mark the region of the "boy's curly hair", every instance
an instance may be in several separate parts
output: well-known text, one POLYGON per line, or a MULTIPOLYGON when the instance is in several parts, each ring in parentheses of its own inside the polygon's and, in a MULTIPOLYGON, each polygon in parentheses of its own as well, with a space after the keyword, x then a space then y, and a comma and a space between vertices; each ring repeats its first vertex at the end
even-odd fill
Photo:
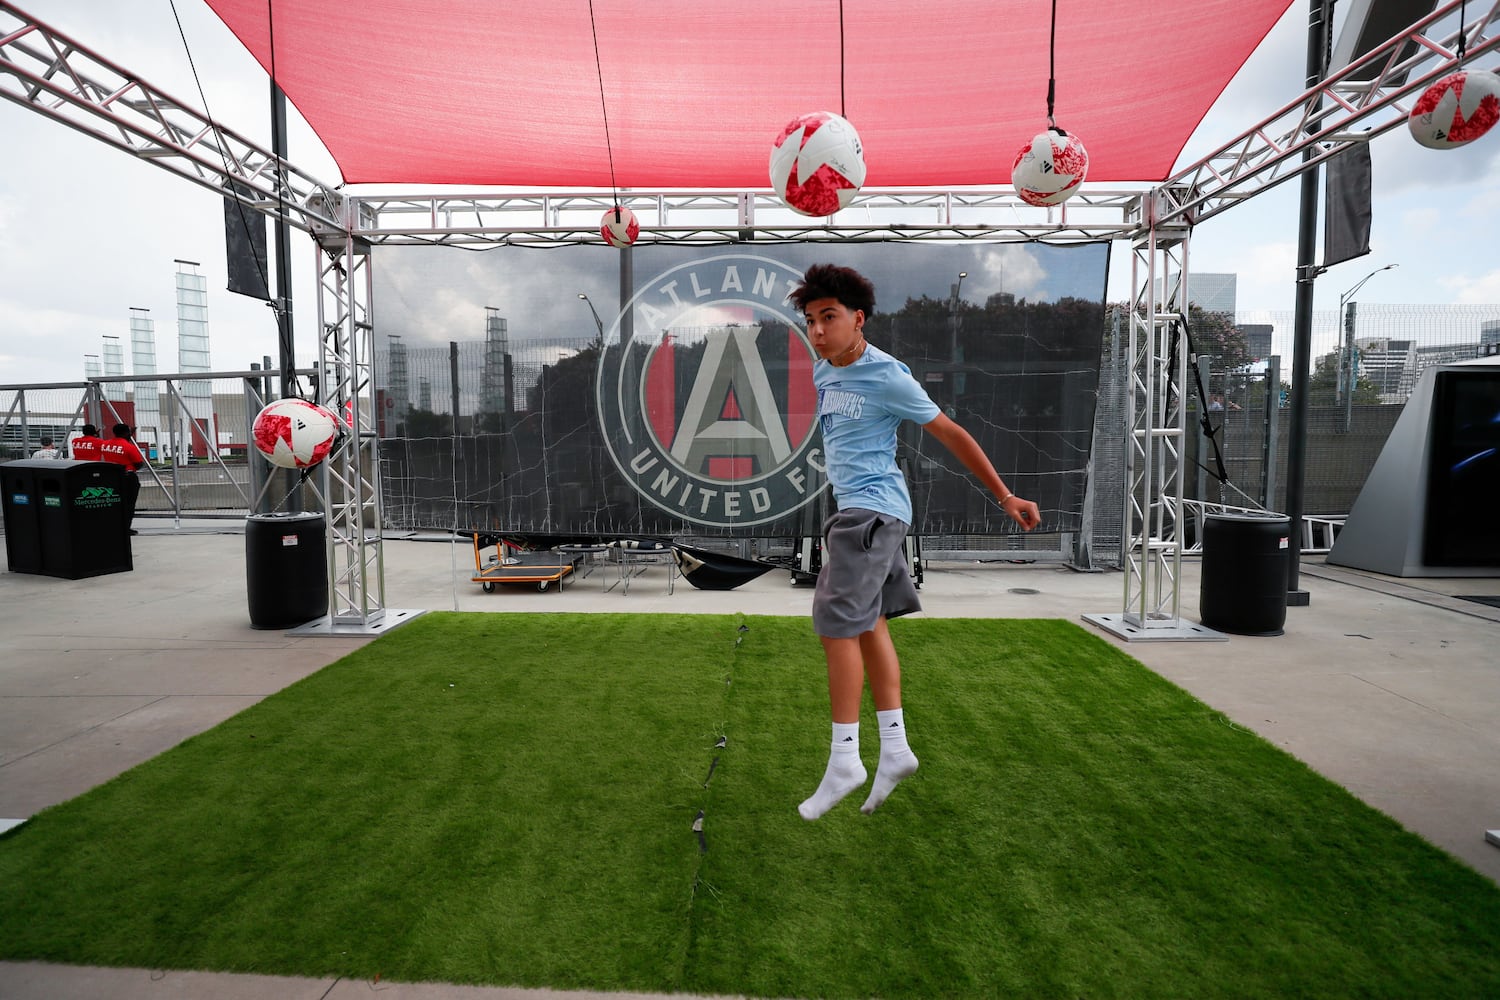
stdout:
POLYGON ((789 296, 790 302, 800 311, 804 311, 809 303, 824 298, 833 298, 851 310, 862 310, 868 319, 875 311, 875 290, 873 284, 863 275, 851 268, 830 264, 817 264, 808 268, 803 277, 802 282, 789 296))

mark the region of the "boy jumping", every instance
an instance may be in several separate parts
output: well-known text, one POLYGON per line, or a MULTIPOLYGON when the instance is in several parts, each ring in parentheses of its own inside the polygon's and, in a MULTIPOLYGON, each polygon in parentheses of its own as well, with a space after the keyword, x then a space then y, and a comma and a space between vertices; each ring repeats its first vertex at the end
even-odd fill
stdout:
POLYGON ((803 312, 809 338, 819 357, 813 370, 828 475, 839 510, 824 524, 824 563, 816 585, 812 615, 826 655, 832 720, 832 747, 826 771, 815 793, 797 807, 804 820, 816 820, 867 780, 858 749, 859 708, 867 675, 877 715, 881 750, 875 780, 861 811, 872 814, 901 780, 918 770, 918 761, 907 743, 901 704, 899 663, 886 620, 922 609, 903 556, 903 543, 913 519, 910 495, 896 463, 896 434, 901 420, 913 420, 946 447, 994 495, 1007 515, 1028 532, 1040 523, 1037 505, 1010 492, 974 438, 940 411, 904 364, 863 339, 863 325, 876 306, 873 283, 852 269, 823 263, 810 267, 789 299, 803 312))

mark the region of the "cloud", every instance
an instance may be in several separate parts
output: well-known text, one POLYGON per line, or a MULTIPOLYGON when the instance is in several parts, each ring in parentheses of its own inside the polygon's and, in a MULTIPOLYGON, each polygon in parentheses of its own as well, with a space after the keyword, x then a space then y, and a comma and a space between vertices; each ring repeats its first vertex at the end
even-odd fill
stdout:
POLYGON ((436 247, 377 247, 374 258, 374 317, 377 336, 401 334, 409 348, 445 345, 450 341, 484 340, 489 307, 506 320, 507 334, 512 343, 528 340, 591 339, 598 333, 587 304, 576 297, 580 291, 587 294, 608 330, 618 309, 618 251, 604 246, 593 248, 569 248, 566 252, 524 247, 502 247, 488 252, 436 247))
POLYGON ((1460 304, 1491 304, 1500 303, 1500 267, 1479 274, 1461 273, 1441 278, 1439 283, 1449 293, 1452 302, 1460 304))
POLYGON ((1043 287, 1049 274, 1029 247, 1023 244, 1002 244, 985 250, 980 256, 980 264, 975 273, 970 275, 965 291, 966 300, 983 302, 993 295, 1003 293, 1014 295, 1017 299, 1044 300, 1051 298, 1043 287))
POLYGON ((1399 126, 1372 141, 1372 176, 1377 194, 1381 197, 1413 195, 1437 202, 1471 184, 1484 183, 1493 191, 1495 174, 1500 171, 1500 144, 1493 141, 1493 135, 1452 150, 1434 150, 1419 145, 1404 126, 1399 126))

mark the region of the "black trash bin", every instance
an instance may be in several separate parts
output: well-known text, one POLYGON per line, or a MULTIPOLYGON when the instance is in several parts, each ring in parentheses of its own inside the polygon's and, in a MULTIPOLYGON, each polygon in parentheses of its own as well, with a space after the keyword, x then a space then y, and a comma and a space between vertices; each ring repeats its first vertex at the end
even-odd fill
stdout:
POLYGON ((246 562, 248 607, 251 627, 259 629, 279 629, 295 627, 325 616, 329 606, 325 519, 321 513, 273 513, 251 515, 246 521, 246 562))
POLYGON ((12 572, 29 572, 69 579, 78 579, 134 569, 123 495, 123 467, 111 463, 57 460, 22 460, 0 466, 0 480, 4 486, 7 523, 7 552, 12 572), (11 539, 11 517, 27 538, 11 539))
POLYGON ((1283 515, 1209 513, 1203 526, 1199 611, 1202 624, 1220 631, 1248 635, 1271 636, 1282 634, 1286 616, 1288 577, 1288 541, 1291 520, 1283 515))
POLYGON ((0 509, 3 509, 8 567, 11 572, 39 574, 41 570, 41 540, 38 515, 40 498, 36 490, 34 461, 15 461, 0 465, 0 509))

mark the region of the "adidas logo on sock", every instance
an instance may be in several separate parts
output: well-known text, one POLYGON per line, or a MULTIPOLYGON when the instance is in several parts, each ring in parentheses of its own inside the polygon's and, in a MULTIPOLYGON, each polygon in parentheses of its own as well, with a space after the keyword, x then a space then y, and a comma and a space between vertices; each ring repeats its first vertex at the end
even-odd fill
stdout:
POLYGON ((844 741, 841 741, 846 743, 849 742, 854 742, 854 741, 853 737, 846 737, 844 741))
POLYGON ((900 724, 896 722, 892 722, 887 728, 900 728, 900 724))

